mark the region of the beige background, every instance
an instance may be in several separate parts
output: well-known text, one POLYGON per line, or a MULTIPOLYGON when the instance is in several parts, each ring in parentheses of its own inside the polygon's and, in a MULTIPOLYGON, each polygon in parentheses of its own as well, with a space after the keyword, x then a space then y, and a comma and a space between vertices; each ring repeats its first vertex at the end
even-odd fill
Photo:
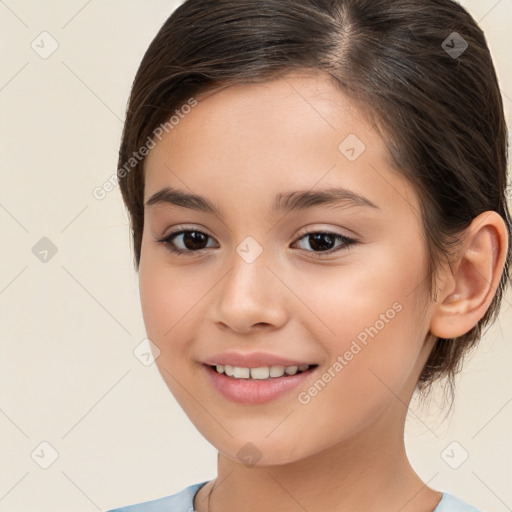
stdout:
MULTIPOLYGON (((117 187, 100 202, 91 193, 115 173, 123 116, 133 76, 150 41, 177 3, 172 1, 94 0, 53 1, 0 0, 0 88, 1 158, 0 220, 2 255, 0 271, 1 346, 0 377, 0 511, 90 512, 157 498, 215 476, 216 451, 197 432, 167 390, 154 365, 145 366, 132 353, 145 337, 138 297, 137 276, 133 269, 127 220, 117 187), (46 236, 58 250, 43 263, 31 249, 46 236), (55 449, 59 456, 46 470, 39 466, 51 463, 55 449), (40 57, 58 43, 52 56, 40 57)), ((449 491, 487 511, 502 512, 512 509, 512 445, 511 441, 512 411, 511 367, 512 299, 509 291, 500 318, 466 366, 459 384, 455 413, 446 420, 432 407, 430 413, 414 408, 407 425, 407 446, 413 464, 430 487, 449 491), (460 462, 467 451, 469 458, 457 469, 451 468, 460 462)), ((503 89, 508 122, 512 125, 512 66, 510 61, 512 0, 468 0, 464 3, 486 32, 503 89)))

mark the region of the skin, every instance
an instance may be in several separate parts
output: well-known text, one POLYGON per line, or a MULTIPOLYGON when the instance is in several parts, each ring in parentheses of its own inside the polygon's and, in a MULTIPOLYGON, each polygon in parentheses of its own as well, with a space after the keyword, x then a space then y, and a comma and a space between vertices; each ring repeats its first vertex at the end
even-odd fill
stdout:
MULTIPOLYGON (((155 361, 165 382, 200 433, 219 450, 218 476, 198 491, 193 504, 198 512, 208 511, 208 495, 216 483, 209 509, 216 512, 278 510, 412 512, 433 511, 442 495, 424 484, 411 467, 406 455, 403 436, 408 404, 436 336, 449 337, 467 332, 484 314, 494 294, 504 263, 507 234, 502 218, 490 211, 478 217, 468 229, 468 238, 449 268, 440 269, 437 302, 430 301, 426 290, 427 261, 416 190, 390 164, 382 139, 327 76, 303 73, 263 83, 231 86, 198 98, 199 104, 152 149, 146 160, 145 201, 167 185, 207 197, 222 209, 224 217, 167 204, 146 206, 139 272, 141 302, 147 334, 161 352, 155 361), (320 365, 307 384, 265 404, 252 405, 229 402, 210 385, 201 361, 224 350, 260 350, 313 362, 320 365), (296 190, 314 190, 340 185, 368 198, 378 209, 348 204, 335 206, 322 205, 287 214, 272 214, 270 207, 275 195, 296 190), (307 405, 298 402, 297 393, 307 389, 349 348, 353 340, 397 303, 402 308, 307 405), (189 254, 174 255, 158 239, 182 225, 210 236, 201 255, 194 254, 179 235, 174 244, 189 254), (358 243, 321 258, 303 234, 328 232, 355 238, 358 243), (367 148, 355 161, 349 161, 337 147, 350 134, 355 134, 367 148), (235 250, 248 235, 254 238, 264 251, 249 264, 235 250), (261 457, 254 466, 246 466, 236 453, 248 443, 253 443, 261 457)), ((344 245, 334 239, 331 247, 344 245)))

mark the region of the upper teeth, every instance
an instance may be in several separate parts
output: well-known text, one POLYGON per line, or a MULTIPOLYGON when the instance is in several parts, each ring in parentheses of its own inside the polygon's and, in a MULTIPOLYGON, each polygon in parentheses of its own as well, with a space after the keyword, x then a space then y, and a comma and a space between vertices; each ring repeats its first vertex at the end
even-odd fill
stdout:
POLYGON ((265 379, 271 377, 282 377, 285 373, 288 375, 294 375, 299 371, 304 371, 308 369, 310 365, 306 364, 298 366, 277 366, 252 368, 232 366, 233 365, 216 365, 216 371, 219 373, 224 373, 231 377, 238 378, 242 378, 265 379))

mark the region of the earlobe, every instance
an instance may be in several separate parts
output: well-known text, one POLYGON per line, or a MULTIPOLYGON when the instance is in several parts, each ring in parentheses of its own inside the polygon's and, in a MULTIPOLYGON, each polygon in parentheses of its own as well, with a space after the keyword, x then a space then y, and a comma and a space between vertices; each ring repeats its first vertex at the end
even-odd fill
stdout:
POLYGON ((439 281, 440 287, 436 304, 431 319, 430 332, 435 336, 447 339, 461 336, 471 330, 485 314, 494 296, 502 275, 507 254, 508 246, 508 232, 505 222, 497 212, 487 211, 476 217, 466 231, 462 246, 455 256, 449 269, 441 276, 439 281))

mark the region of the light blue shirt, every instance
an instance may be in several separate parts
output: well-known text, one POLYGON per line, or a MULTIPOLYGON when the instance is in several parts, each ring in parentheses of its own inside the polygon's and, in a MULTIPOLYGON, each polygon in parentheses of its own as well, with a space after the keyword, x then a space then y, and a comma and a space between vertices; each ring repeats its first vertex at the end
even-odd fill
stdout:
MULTIPOLYGON (((107 512, 194 512, 193 501, 195 495, 201 487, 209 481, 205 481, 187 487, 181 491, 173 495, 150 501, 111 510, 107 512)), ((441 500, 433 512, 481 512, 481 511, 461 500, 449 493, 443 492, 441 500)))

